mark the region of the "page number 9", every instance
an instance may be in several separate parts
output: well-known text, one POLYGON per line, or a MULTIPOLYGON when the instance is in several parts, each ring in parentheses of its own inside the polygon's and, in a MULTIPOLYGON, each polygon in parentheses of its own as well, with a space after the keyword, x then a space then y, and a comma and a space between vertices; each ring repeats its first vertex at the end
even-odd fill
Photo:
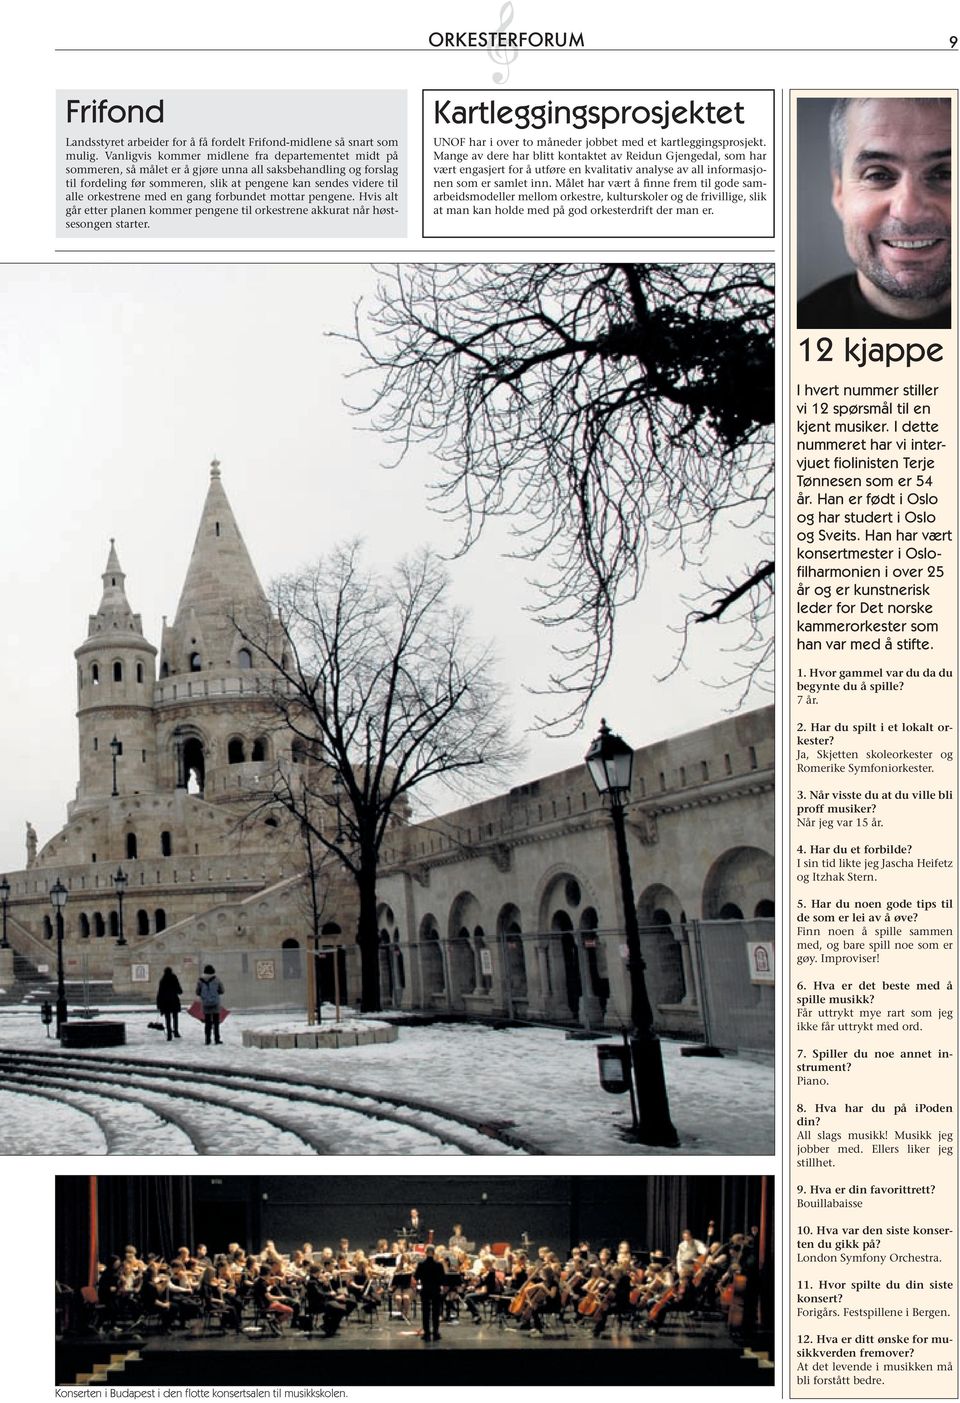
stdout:
POLYGON ((949 44, 951 48, 956 48, 958 43, 958 36, 949 36, 949 44))

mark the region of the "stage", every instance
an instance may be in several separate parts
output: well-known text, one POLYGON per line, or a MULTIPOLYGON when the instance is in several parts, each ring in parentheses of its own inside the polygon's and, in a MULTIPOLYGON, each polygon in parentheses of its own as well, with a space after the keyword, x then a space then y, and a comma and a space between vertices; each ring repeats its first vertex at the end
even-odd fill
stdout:
POLYGON ((101 1340, 59 1339, 57 1346, 57 1384, 80 1382, 94 1386, 260 1386, 321 1384, 325 1386, 479 1384, 492 1379, 513 1385, 605 1385, 773 1386, 775 1371, 732 1339, 719 1321, 691 1319, 664 1327, 654 1339, 629 1327, 608 1329, 597 1339, 592 1328, 569 1321, 564 1329, 553 1321, 543 1336, 486 1321, 476 1326, 463 1312, 460 1320, 443 1323, 440 1341, 423 1342, 417 1322, 375 1320, 372 1325, 350 1321, 331 1338, 286 1331, 278 1338, 252 1333, 194 1335, 188 1330, 138 1338, 119 1335, 101 1340), (94 1365, 106 1363, 113 1357, 119 1365, 108 1373, 94 1372, 94 1365))

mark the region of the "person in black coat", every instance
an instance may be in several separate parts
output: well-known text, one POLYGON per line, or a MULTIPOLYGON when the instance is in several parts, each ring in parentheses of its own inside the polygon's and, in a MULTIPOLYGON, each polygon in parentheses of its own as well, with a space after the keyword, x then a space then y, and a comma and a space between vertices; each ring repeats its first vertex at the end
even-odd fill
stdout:
POLYGON ((159 982, 156 1000, 157 1009, 164 1017, 168 1041, 180 1037, 178 1026, 179 1013, 181 1009, 180 996, 183 992, 179 981, 170 967, 166 967, 159 982))
POLYGON ((436 1259, 434 1244, 429 1244, 426 1249, 426 1254, 417 1267, 414 1274, 420 1286, 420 1297, 423 1325, 423 1341, 440 1340, 439 1326, 442 1286, 446 1275, 443 1265, 436 1259))

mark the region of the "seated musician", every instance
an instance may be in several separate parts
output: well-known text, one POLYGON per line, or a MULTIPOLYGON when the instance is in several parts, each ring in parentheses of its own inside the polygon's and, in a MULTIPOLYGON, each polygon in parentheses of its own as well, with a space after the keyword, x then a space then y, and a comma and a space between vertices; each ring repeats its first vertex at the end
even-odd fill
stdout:
POLYGON ((98 1277, 97 1286, 98 1303, 103 1307, 103 1322, 110 1327, 117 1327, 121 1310, 122 1262, 120 1256, 112 1255, 98 1277))
POLYGON ((392 1309, 409 1323, 414 1294, 413 1280, 414 1262, 411 1254, 404 1249, 399 1255, 392 1285, 392 1309))
POLYGON ((146 1264, 140 1257, 136 1246, 128 1244, 124 1249, 124 1261, 130 1263, 133 1267, 141 1272, 145 1270, 146 1264))
POLYGON ((293 1320, 295 1314, 294 1301, 280 1292, 271 1280, 275 1269, 269 1263, 263 1262, 259 1269, 259 1273, 253 1287, 252 1296, 255 1307, 263 1317, 274 1321, 273 1329, 278 1333, 283 1321, 293 1320))
POLYGON ((679 1289, 679 1279, 673 1264, 659 1251, 651 1255, 647 1274, 648 1280, 645 1286, 644 1300, 647 1310, 645 1325, 647 1334, 652 1336, 658 1331, 665 1314, 677 1304, 679 1289))
POLYGON ((136 1304, 143 1278, 143 1273, 131 1258, 124 1258, 120 1271, 119 1299, 122 1306, 122 1314, 129 1319, 137 1315, 136 1304))
POLYGON ((519 1290, 527 1281, 529 1274, 529 1263, 525 1253, 519 1251, 514 1258, 512 1270, 509 1277, 509 1288, 511 1295, 519 1290))
POLYGON ((729 1264, 729 1251, 727 1245, 715 1239, 709 1246, 704 1259, 697 1267, 694 1277, 694 1284, 696 1296, 696 1306, 700 1309, 708 1308, 716 1302, 719 1284, 729 1264))
POLYGON ((595 1321, 602 1314, 604 1297, 611 1288, 610 1269, 605 1273, 598 1259, 589 1267, 585 1281, 578 1295, 577 1306, 578 1316, 595 1321))
POLYGON ((182 1326, 188 1321, 194 1320, 201 1314, 201 1306, 196 1293, 196 1283, 185 1265, 178 1259, 171 1266, 168 1285, 175 1321, 182 1326))
POLYGON ((590 1268, 585 1259, 580 1256, 579 1249, 574 1249, 570 1260, 562 1271, 562 1278, 564 1295, 576 1309, 584 1294, 590 1275, 590 1268))
POLYGON ((318 1263, 309 1269, 305 1289, 304 1307, 308 1322, 308 1327, 312 1329, 314 1320, 320 1319, 323 1334, 328 1338, 335 1334, 341 1322, 347 1315, 346 1293, 336 1288, 329 1272, 324 1270, 318 1263))
POLYGON ((593 1331, 594 1337, 599 1338, 603 1333, 610 1315, 616 1315, 622 1319, 633 1315, 633 1308, 631 1300, 632 1282, 630 1271, 623 1267, 618 1266, 611 1269, 609 1278, 610 1286, 600 1299, 593 1331))
POLYGON ((371 1281, 368 1262, 364 1253, 359 1250, 352 1254, 348 1264, 350 1278, 347 1284, 347 1289, 358 1303, 366 1293, 371 1281))
POLYGON ((520 1329, 543 1333, 543 1316, 553 1313, 559 1313, 562 1304, 560 1281, 552 1266, 546 1264, 540 1271, 538 1280, 527 1286, 528 1298, 521 1320, 520 1329))
POLYGON ((473 1319, 475 1324, 482 1324, 482 1314, 479 1307, 489 1298, 499 1295, 501 1290, 497 1275, 493 1257, 485 1257, 482 1262, 483 1271, 476 1279, 476 1284, 464 1293, 464 1299, 473 1319))
POLYGON ((173 1320, 173 1311, 167 1277, 162 1274, 156 1261, 148 1263, 140 1293, 140 1300, 143 1310, 149 1314, 156 1313, 159 1318, 161 1334, 169 1333, 173 1320))
POLYGON ((209 1265, 204 1269, 199 1288, 200 1301, 205 1315, 214 1314, 219 1316, 226 1326, 239 1334, 240 1328, 240 1308, 235 1298, 231 1299, 224 1289, 224 1284, 218 1276, 213 1266, 209 1265))
POLYGON ((468 1240, 464 1234, 461 1223, 457 1223, 453 1225, 453 1231, 448 1241, 448 1247, 453 1250, 466 1251, 468 1247, 468 1240))

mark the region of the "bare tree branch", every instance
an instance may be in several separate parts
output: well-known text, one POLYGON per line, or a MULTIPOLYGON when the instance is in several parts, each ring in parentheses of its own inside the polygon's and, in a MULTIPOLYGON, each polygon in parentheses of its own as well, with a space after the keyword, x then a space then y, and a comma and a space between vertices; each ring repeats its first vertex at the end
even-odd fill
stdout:
POLYGON ((314 843, 348 870, 358 890, 363 1009, 380 1008, 376 881, 380 850, 389 827, 408 818, 413 791, 434 780, 461 794, 470 794, 477 776, 507 776, 520 757, 509 738, 501 686, 494 680, 491 650, 470 640, 464 614, 449 603, 447 573, 441 561, 427 549, 402 561, 386 576, 365 569, 357 541, 338 547, 317 566, 279 579, 272 588, 269 608, 259 625, 234 620, 245 641, 275 678, 272 694, 278 730, 292 739, 293 763, 278 765, 271 800, 294 816, 314 843))
POLYGON ((461 554, 475 543, 489 517, 508 517, 518 555, 540 563, 533 614, 544 624, 562 631, 557 651, 563 662, 547 689, 563 697, 556 724, 574 726, 610 667, 617 609, 640 593, 651 553, 673 553, 684 564, 701 564, 719 523, 729 520, 752 536, 769 521, 773 483, 773 271, 764 264, 560 265, 414 265, 385 269, 371 306, 358 305, 350 340, 359 346, 369 392, 351 405, 392 446, 395 467, 416 443, 429 445, 441 469, 432 487, 434 506, 459 524, 461 554))

